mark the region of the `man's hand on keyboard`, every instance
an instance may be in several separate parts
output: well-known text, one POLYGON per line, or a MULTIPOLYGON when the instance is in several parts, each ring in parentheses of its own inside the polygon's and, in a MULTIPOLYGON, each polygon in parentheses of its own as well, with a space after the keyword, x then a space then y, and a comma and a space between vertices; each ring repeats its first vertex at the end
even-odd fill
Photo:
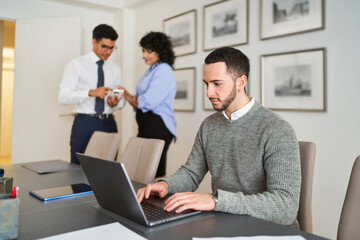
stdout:
POLYGON ((146 187, 139 189, 138 188, 137 195, 138 201, 141 203, 144 198, 147 199, 148 199, 150 195, 157 194, 160 198, 164 198, 168 193, 168 184, 164 181, 160 181, 156 183, 151 183, 146 186, 146 187))
POLYGON ((175 209, 176 209, 175 213, 179 213, 185 210, 189 209, 205 211, 210 211, 215 209, 215 203, 211 196, 211 194, 207 193, 181 192, 183 193, 176 193, 174 194, 165 201, 166 206, 165 206, 164 210, 167 211, 171 211, 175 209))

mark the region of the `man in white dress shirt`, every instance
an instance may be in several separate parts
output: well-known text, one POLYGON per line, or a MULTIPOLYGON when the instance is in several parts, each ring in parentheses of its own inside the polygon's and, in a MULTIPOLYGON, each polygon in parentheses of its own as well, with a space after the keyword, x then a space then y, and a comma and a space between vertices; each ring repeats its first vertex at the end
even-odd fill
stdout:
POLYGON ((90 138, 94 131, 117 132, 117 126, 112 113, 116 109, 122 108, 125 103, 124 99, 112 96, 111 91, 118 88, 118 86, 123 85, 120 66, 108 60, 113 51, 116 49, 115 42, 119 36, 112 27, 105 24, 101 24, 94 28, 92 42, 93 48, 91 53, 74 59, 69 62, 65 69, 60 87, 59 96, 58 100, 60 104, 77 104, 74 111, 76 115, 73 123, 70 142, 71 150, 71 162, 79 164, 76 154, 78 152, 82 153, 84 152, 90 138))

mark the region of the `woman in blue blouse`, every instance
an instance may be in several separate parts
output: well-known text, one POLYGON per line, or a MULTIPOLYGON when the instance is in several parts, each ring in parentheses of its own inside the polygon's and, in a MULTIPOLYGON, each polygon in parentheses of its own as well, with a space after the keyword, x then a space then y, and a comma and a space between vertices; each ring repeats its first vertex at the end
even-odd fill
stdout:
POLYGON ((174 116, 173 103, 176 92, 176 83, 172 68, 174 63, 175 57, 170 40, 164 33, 158 32, 150 32, 143 37, 140 41, 143 53, 143 58, 150 67, 143 76, 136 86, 136 95, 131 95, 124 88, 124 98, 136 109, 136 120, 138 124, 138 137, 149 138, 163 139, 165 143, 157 172, 156 177, 164 176, 166 173, 166 155, 170 144, 175 137, 176 140, 176 121, 174 116))

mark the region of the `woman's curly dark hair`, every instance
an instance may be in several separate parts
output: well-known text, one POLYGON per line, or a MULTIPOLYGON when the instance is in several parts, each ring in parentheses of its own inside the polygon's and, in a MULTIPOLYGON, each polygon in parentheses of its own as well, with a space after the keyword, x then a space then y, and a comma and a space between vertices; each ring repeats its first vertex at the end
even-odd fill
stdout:
POLYGON ((172 68, 175 60, 175 55, 172 49, 172 44, 168 36, 161 32, 151 32, 147 34, 140 40, 139 45, 143 48, 148 49, 157 53, 161 62, 163 62, 168 63, 172 68))

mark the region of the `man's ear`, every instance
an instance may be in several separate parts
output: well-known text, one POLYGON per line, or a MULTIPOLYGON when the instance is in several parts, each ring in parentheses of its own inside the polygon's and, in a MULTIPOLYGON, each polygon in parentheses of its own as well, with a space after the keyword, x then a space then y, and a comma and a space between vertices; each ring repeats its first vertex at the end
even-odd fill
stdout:
POLYGON ((237 87, 238 92, 244 91, 245 87, 247 83, 247 77, 244 75, 240 75, 242 76, 238 77, 236 81, 237 87))
POLYGON ((97 43, 97 40, 94 38, 93 37, 92 42, 94 48, 97 43))

